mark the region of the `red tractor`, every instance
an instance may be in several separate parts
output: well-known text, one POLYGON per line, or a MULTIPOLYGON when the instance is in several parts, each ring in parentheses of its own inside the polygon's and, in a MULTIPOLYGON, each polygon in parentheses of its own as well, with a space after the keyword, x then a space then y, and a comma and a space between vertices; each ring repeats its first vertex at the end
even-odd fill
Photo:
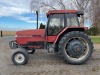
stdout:
POLYGON ((13 63, 17 65, 23 65, 27 63, 29 59, 28 53, 30 54, 34 53, 36 49, 45 49, 50 53, 58 52, 65 61, 70 64, 76 64, 76 65, 85 63, 90 58, 92 53, 93 53, 93 42, 92 44, 91 40, 85 32, 86 29, 87 31, 87 27, 81 26, 79 21, 80 21, 81 16, 83 16, 83 13, 79 11, 75 10, 50 10, 49 12, 48 10, 47 16, 48 20, 47 25, 45 28, 46 29, 36 29, 30 30, 18 31, 16 34, 16 40, 10 42, 10 47, 14 49, 15 48, 21 48, 21 50, 17 50, 17 51, 13 53, 12 58, 13 63))

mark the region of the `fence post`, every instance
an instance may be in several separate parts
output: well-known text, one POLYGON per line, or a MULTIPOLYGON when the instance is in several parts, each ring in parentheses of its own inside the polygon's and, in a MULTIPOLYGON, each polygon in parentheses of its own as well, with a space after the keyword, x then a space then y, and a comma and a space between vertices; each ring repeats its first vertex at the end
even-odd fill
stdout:
POLYGON ((1 37, 3 37, 2 30, 1 31, 1 37))

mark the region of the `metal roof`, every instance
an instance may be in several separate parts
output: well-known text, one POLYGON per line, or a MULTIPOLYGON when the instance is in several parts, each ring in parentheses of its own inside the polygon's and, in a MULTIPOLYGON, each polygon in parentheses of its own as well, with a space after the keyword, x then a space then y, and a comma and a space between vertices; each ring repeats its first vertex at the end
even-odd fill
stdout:
POLYGON ((52 14, 58 14, 71 13, 77 13, 79 11, 75 10, 49 10, 47 13, 47 15, 52 14))

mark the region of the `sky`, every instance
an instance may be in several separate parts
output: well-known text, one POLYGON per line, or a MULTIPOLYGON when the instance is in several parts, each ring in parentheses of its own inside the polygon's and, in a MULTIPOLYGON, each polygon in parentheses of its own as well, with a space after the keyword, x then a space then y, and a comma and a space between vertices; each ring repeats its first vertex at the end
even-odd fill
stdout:
MULTIPOLYGON (((36 13, 35 12, 31 12, 30 7, 30 1, 32 0, 0 0, 0 30, 6 30, 13 31, 22 30, 31 29, 35 29, 36 27, 36 13)), ((44 23, 45 25, 46 21, 46 16, 43 14, 39 14, 39 24, 42 23, 44 23)))
MULTIPOLYGON (((25 30, 28 29, 36 29, 36 13, 35 12, 31 12, 30 7, 30 1, 32 0, 0 0, 0 30, 11 31, 25 30)), ((46 24, 47 20, 45 14, 40 13, 39 16, 39 25, 41 23, 46 24)), ((86 26, 89 26, 90 22, 88 21, 85 22, 86 26)))

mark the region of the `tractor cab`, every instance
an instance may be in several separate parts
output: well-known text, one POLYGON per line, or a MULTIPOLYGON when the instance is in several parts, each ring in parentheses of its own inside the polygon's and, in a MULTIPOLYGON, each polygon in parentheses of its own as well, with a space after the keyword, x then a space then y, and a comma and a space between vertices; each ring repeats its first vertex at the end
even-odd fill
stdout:
POLYGON ((63 35, 64 32, 67 32, 77 30, 84 31, 84 30, 88 28, 86 27, 85 27, 80 24, 81 23, 82 15, 83 17, 83 12, 75 10, 50 10, 50 12, 49 10, 47 14, 48 20, 48 21, 46 29, 46 35, 47 37, 46 42, 50 42, 55 43, 53 42, 57 43, 57 38, 58 38, 63 35))
POLYGON ((81 26, 79 20, 80 22, 81 17, 83 14, 83 13, 76 10, 50 10, 52 11, 48 11, 47 15, 48 19, 48 23, 47 26, 48 24, 47 29, 47 35, 50 36, 56 36, 66 27, 76 27, 81 26))

